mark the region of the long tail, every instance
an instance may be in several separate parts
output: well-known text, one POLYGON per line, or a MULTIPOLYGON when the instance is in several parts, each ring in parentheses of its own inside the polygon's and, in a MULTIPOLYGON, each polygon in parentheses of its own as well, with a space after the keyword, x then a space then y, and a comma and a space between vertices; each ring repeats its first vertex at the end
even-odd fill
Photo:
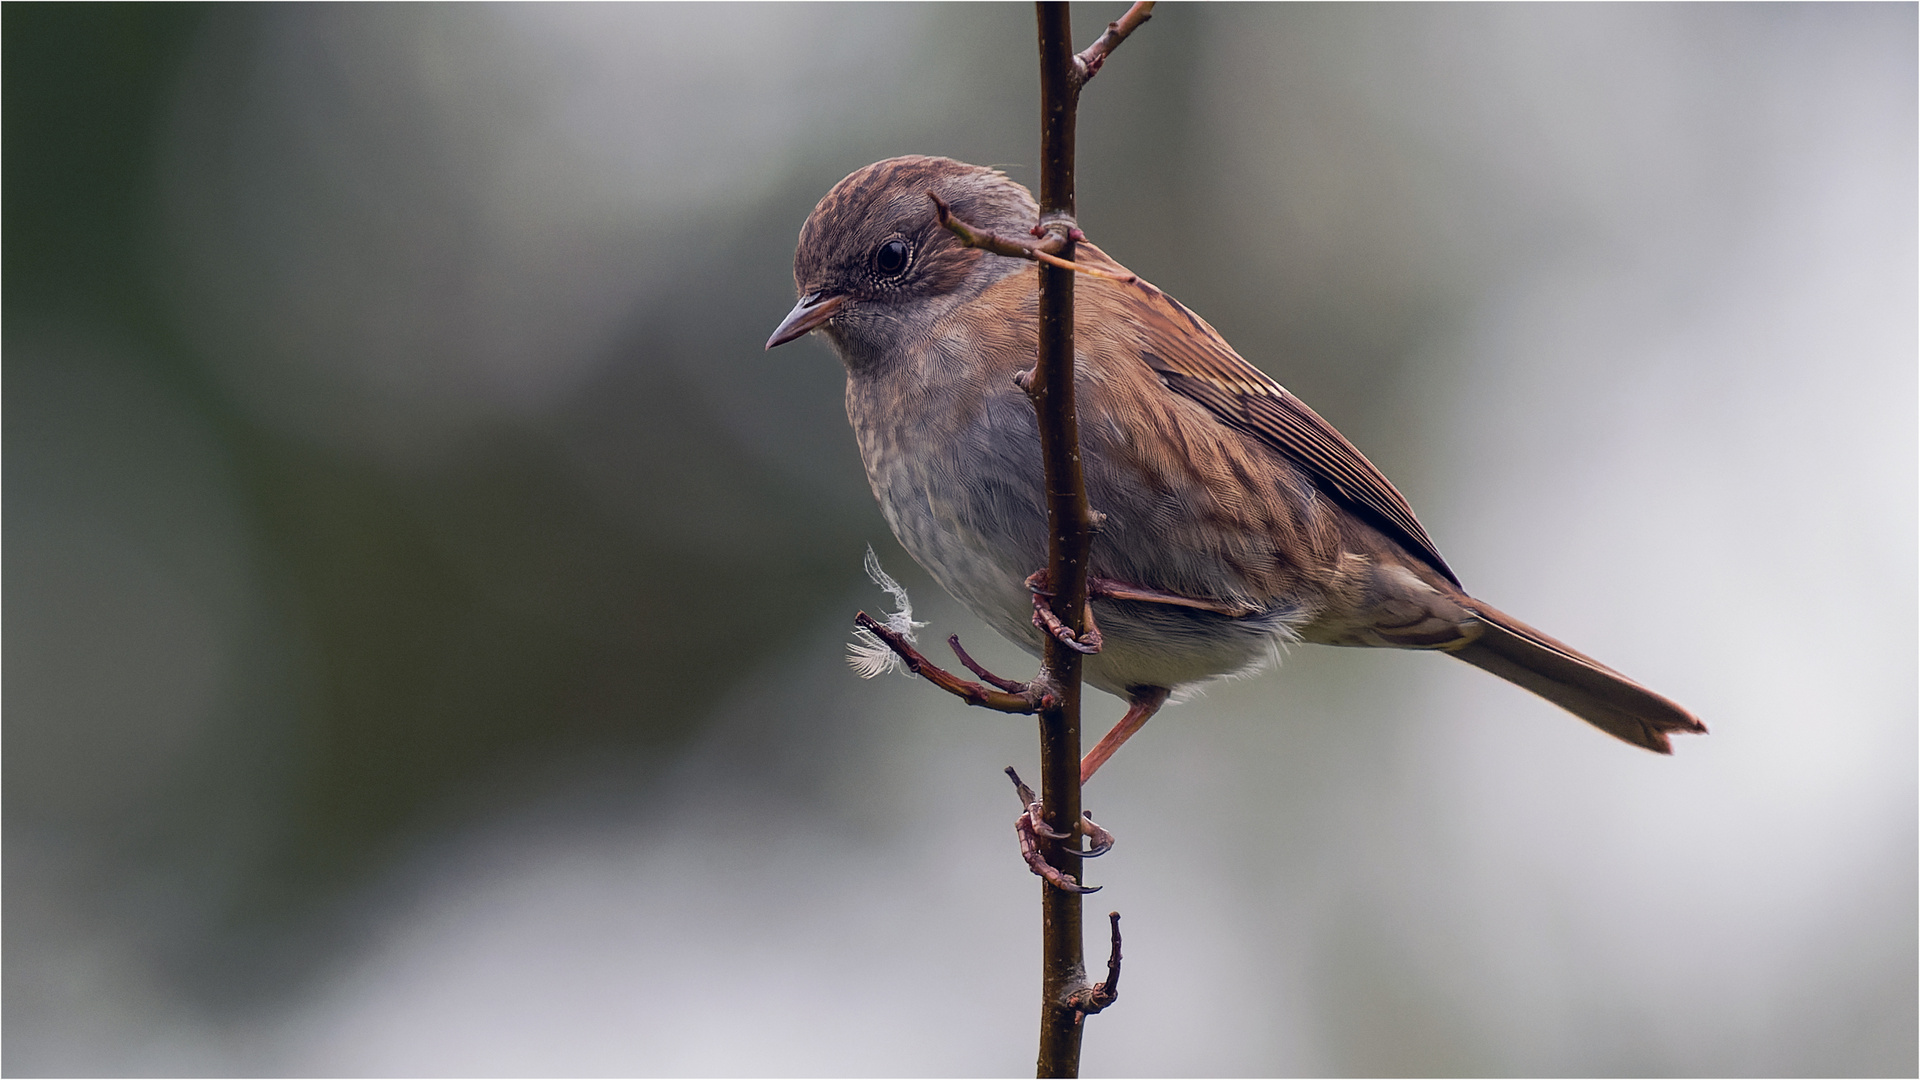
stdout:
POLYGON ((1449 651, 1455 656, 1541 696, 1624 741, 1664 754, 1672 753, 1667 732, 1707 733, 1705 725, 1685 708, 1481 601, 1467 601, 1485 628, 1471 643, 1449 651))

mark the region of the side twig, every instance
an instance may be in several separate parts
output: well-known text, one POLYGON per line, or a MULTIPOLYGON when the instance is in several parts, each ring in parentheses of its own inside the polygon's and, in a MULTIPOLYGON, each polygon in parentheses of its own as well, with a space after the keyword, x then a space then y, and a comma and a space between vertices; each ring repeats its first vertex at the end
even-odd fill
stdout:
POLYGON ((1109 54, 1133 32, 1150 19, 1154 3, 1150 0, 1141 0, 1132 5, 1120 20, 1108 24, 1104 33, 1090 46, 1074 58, 1079 83, 1083 85, 1097 74, 1109 54))
POLYGON ((1029 685, 995 675, 974 660, 963 648, 957 634, 948 636, 948 645, 963 665, 976 675, 1002 690, 1017 693, 1025 692, 1029 685))
POLYGON ((1075 1009, 1085 1015, 1098 1013, 1118 999, 1122 956, 1121 949, 1120 914, 1116 911, 1109 913, 1110 925, 1110 953, 1107 965, 1108 979, 1075 993, 1069 1000, 1075 1009))
POLYGON ((856 614, 855 625, 879 638, 900 658, 911 673, 925 678, 939 688, 972 705, 1013 714, 1032 714, 1050 706, 1055 700, 1039 682, 1024 684, 993 675, 978 665, 961 649, 957 635, 949 638, 949 643, 961 660, 971 671, 992 683, 997 689, 965 680, 933 664, 900 635, 862 611, 856 614))
MULTIPOLYGON (((964 246, 985 250, 998 255, 1025 259, 1095 277, 1131 284, 1139 280, 1136 275, 1115 273, 1093 266, 1061 258, 1052 252, 1060 247, 1059 238, 1050 234, 1041 243, 1031 244, 1003 237, 990 231, 978 229, 952 214, 950 206, 934 192, 928 190, 927 195, 934 202, 939 223, 953 233, 964 246)), ((1069 239, 1082 241, 1085 235, 1074 229, 1069 239)))

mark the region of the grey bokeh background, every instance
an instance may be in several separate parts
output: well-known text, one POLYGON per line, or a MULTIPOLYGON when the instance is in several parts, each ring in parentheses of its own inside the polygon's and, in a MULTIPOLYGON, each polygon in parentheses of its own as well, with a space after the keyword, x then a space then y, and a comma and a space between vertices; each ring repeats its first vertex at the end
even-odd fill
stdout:
MULTIPOLYGON (((1016 859, 1002 765, 1031 763, 1030 721, 969 711, 914 681, 857 682, 840 661, 851 611, 885 602, 858 571, 871 542, 932 622, 1010 671, 1021 663, 909 563, 872 507, 840 408, 841 373, 818 343, 759 349, 790 303, 792 238, 816 198, 850 169, 896 152, 948 153, 1034 179, 1036 95, 1027 7, 6 7, 5 44, 5 1070, 10 1073, 1003 1074, 1032 1067, 1038 886, 1016 859)), ((1129 927, 1126 998, 1089 1029, 1088 1074, 1913 1074, 1916 1068, 1916 19, 1914 6, 1167 7, 1088 91, 1081 128, 1082 224, 1112 253, 1184 300, 1349 434, 1397 479, 1471 588, 1698 709, 1715 731, 1665 761, 1614 743, 1535 699, 1444 657, 1295 649, 1279 673, 1222 686, 1154 721, 1087 793, 1121 844, 1094 872, 1129 927)), ((1084 39, 1119 6, 1075 10, 1084 39)))

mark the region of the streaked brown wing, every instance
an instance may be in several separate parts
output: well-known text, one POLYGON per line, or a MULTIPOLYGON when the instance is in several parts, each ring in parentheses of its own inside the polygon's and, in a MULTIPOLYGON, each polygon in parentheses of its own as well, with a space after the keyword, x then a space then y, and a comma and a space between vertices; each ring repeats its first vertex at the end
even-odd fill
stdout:
MULTIPOLYGON (((1170 389, 1203 405, 1226 423, 1256 436, 1302 467, 1324 491, 1364 517, 1455 584, 1460 584, 1402 495, 1362 453, 1311 408, 1232 350, 1214 329, 1175 300, 1144 281, 1109 286, 1130 291, 1136 298, 1137 325, 1143 335, 1142 354, 1170 389)), ((1119 266, 1091 244, 1083 244, 1076 257, 1079 261, 1119 266)))

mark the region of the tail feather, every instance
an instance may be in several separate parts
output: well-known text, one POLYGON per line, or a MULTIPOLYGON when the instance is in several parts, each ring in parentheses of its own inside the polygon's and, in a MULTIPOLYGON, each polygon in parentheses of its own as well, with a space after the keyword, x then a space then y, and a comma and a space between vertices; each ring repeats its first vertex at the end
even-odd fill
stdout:
POLYGON ((1688 710, 1554 639, 1475 599, 1468 602, 1484 629, 1472 642, 1449 651, 1455 656, 1545 698, 1620 739, 1659 753, 1671 754, 1668 732, 1707 733, 1704 724, 1688 710))

